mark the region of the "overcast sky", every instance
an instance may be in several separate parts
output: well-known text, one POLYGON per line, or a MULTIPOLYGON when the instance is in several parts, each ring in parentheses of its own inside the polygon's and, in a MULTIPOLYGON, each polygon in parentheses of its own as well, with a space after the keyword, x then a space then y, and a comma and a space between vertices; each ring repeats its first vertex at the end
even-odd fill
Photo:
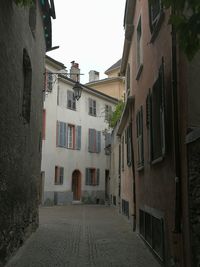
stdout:
POLYGON ((71 65, 70 62, 74 60, 79 64, 81 71, 84 75, 81 76, 81 82, 85 83, 89 81, 88 72, 91 70, 95 70, 100 72, 100 80, 106 77, 104 73, 106 69, 107 69, 122 57, 124 37, 123 21, 125 5, 125 0, 72 0, 68 1, 64 0, 54 0, 56 15, 56 20, 52 20, 52 34, 53 46, 60 45, 59 49, 47 53, 47 55, 65 64, 65 65, 69 71, 71 65))

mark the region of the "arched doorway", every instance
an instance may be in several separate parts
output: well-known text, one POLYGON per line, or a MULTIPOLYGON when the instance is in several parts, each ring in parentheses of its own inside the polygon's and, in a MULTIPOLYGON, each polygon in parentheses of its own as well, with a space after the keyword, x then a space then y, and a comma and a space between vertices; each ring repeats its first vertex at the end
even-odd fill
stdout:
POLYGON ((81 197, 81 174, 79 170, 75 170, 72 174, 72 188, 73 196, 73 200, 77 200, 80 201, 81 197))

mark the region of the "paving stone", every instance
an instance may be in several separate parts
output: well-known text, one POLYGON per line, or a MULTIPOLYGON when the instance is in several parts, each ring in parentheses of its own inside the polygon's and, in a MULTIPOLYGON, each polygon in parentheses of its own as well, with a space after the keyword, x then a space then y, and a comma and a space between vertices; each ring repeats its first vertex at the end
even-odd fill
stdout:
POLYGON ((157 260, 137 234, 133 232, 130 225, 123 216, 118 214, 115 208, 98 205, 70 205, 66 206, 42 207, 40 210, 40 225, 38 229, 26 242, 19 250, 15 256, 8 263, 5 267, 52 267, 56 266, 61 267, 132 267, 159 267, 160 265, 157 260))

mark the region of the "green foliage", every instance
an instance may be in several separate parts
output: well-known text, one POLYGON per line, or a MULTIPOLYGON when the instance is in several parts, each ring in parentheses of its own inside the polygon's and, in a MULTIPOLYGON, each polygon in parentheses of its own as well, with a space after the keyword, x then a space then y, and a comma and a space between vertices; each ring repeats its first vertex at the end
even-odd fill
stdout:
POLYGON ((33 5, 33 0, 14 0, 17 5, 23 7, 27 7, 33 5))
POLYGON ((121 117, 124 107, 124 103, 123 101, 119 101, 115 108, 115 110, 112 114, 110 119, 110 123, 109 123, 111 128, 114 128, 116 124, 121 117))
POLYGON ((188 58, 190 60, 194 59, 193 58, 200 49, 200 1, 198 0, 162 0, 165 7, 168 8, 172 8, 173 12, 170 18, 170 19, 169 23, 173 25, 175 29, 178 36, 180 46, 188 58))

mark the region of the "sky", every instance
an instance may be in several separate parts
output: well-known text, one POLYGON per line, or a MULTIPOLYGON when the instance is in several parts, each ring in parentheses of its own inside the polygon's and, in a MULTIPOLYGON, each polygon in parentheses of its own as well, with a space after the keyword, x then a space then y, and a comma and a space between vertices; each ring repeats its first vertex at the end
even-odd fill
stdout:
POLYGON ((63 0, 54 0, 56 15, 56 19, 52 21, 52 46, 59 46, 59 49, 48 52, 47 55, 64 64, 69 71, 72 61, 79 63, 79 67, 83 75, 81 75, 81 83, 87 83, 89 80, 89 70, 95 70, 100 72, 100 79, 108 77, 103 73, 123 56, 124 31, 123 24, 125 5, 125 0, 69 0, 71 1, 63 0))

